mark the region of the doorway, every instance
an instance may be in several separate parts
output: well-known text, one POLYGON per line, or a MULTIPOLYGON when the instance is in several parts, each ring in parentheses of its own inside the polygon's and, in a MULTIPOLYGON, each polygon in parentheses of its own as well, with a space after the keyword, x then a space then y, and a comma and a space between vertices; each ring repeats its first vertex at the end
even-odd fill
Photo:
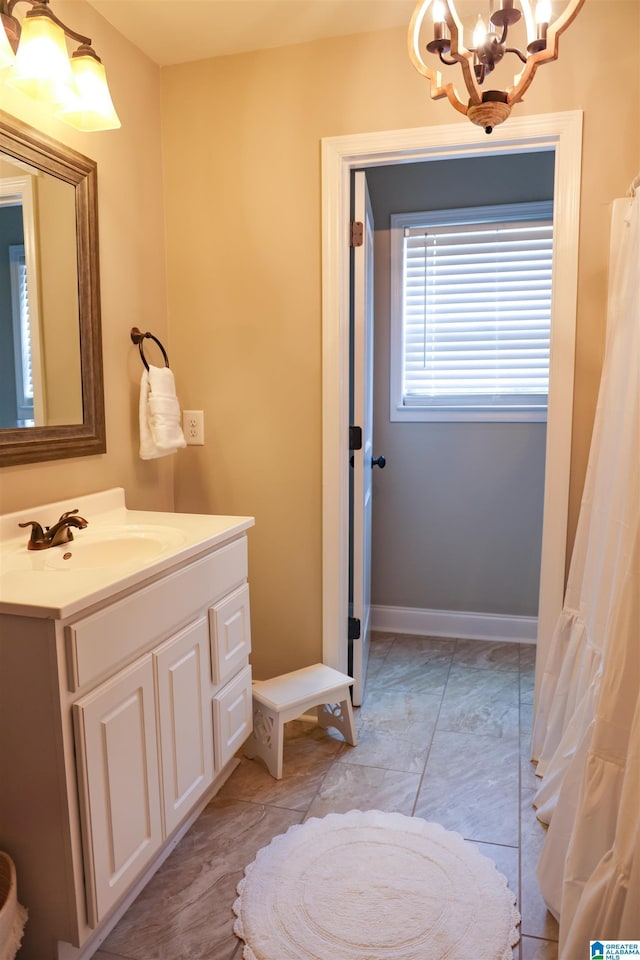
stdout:
POLYGON ((344 672, 347 666, 349 477, 348 470, 349 356, 349 215, 351 171, 357 168, 416 161, 543 150, 555 151, 554 218, 556 243, 554 257, 554 295, 552 318, 549 407, 546 447, 546 472, 538 631, 539 665, 543 662, 555 622, 561 609, 564 591, 573 389, 582 116, 581 111, 512 120, 488 142, 470 125, 460 124, 323 139, 322 145, 323 217, 323 660, 344 672))

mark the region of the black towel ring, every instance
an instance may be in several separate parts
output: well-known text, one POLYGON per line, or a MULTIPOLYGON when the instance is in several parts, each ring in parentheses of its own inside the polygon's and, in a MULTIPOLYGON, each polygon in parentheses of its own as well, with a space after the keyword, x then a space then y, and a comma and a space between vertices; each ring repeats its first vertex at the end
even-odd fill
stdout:
POLYGON ((149 368, 149 365, 144 355, 143 346, 143 340, 146 338, 153 340, 159 348, 163 356, 167 369, 169 366, 169 362, 167 354, 162 344, 159 339, 149 332, 142 333, 136 326, 131 329, 131 339, 133 343, 138 345, 141 359, 148 372, 149 368))

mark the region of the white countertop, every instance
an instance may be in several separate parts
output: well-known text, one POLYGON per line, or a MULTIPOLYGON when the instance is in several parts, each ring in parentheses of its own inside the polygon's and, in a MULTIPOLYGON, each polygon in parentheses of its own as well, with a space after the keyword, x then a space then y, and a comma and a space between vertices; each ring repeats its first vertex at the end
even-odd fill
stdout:
POLYGON ((147 580, 241 534, 254 524, 254 518, 200 514, 188 514, 127 510, 123 488, 110 490, 31 508, 0 517, 0 614, 62 619, 75 615, 87 607, 147 580), (73 529, 73 542, 43 550, 31 551, 26 548, 31 530, 18 528, 18 522, 33 520, 51 527, 65 511, 76 509, 89 523, 85 529, 73 529), (76 545, 79 557, 87 544, 117 540, 125 543, 130 536, 133 544, 149 545, 149 556, 120 557, 115 561, 77 566, 72 553, 76 545))

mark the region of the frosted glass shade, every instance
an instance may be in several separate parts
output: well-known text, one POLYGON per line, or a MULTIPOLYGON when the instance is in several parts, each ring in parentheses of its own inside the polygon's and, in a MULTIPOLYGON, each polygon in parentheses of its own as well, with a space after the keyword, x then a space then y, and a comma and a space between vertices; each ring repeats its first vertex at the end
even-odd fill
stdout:
POLYGON ((113 104, 108 87, 104 66, 97 58, 89 54, 75 55, 71 58, 71 67, 75 84, 76 95, 63 105, 58 114, 59 118, 80 130, 88 132, 119 128, 121 125, 113 104))
POLYGON ((47 16, 26 16, 23 21, 21 37, 12 72, 7 78, 7 83, 31 97, 56 103, 63 103, 68 97, 73 81, 66 45, 64 31, 47 16))
POLYGON ((15 54, 12 48, 1 20, 0 18, 0 70, 10 66, 13 66, 15 62, 15 54))

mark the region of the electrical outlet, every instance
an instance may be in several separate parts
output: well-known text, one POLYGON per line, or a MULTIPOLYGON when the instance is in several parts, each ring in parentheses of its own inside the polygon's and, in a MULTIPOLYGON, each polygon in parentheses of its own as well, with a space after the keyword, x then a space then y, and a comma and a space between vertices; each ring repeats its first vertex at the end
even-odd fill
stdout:
POLYGON ((185 411, 183 413, 183 432, 187 445, 204 445, 204 416, 203 411, 199 410, 193 411, 185 411))

